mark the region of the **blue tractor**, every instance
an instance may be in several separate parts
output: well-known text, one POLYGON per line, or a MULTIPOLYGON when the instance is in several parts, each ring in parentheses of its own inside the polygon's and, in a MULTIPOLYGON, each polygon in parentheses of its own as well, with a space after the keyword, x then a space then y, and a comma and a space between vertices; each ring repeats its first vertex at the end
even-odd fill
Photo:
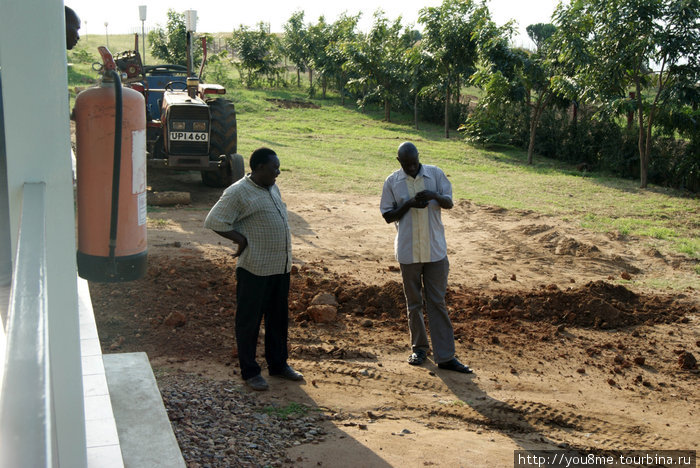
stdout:
MULTIPOLYGON (((244 159, 237 152, 237 128, 235 107, 231 101, 220 96, 227 92, 222 85, 201 83, 201 76, 206 58, 206 40, 202 38, 203 58, 198 77, 192 73, 191 61, 188 54, 188 66, 168 64, 164 65, 144 66, 138 51, 138 35, 135 35, 135 46, 133 51, 127 51, 115 55, 115 62, 124 77, 122 83, 144 94, 146 106, 148 167, 158 167, 176 170, 200 170, 203 184, 214 187, 226 187, 243 177, 245 173, 244 159)), ((191 34, 187 33, 187 50, 190 50, 191 34)))

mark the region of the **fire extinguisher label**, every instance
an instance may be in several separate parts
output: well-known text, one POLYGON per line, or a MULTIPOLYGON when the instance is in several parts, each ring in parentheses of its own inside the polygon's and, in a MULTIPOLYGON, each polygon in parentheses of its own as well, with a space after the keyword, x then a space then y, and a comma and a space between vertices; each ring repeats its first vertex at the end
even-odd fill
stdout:
POLYGON ((144 128, 143 130, 132 131, 132 194, 140 194, 146 191, 146 132, 144 128))
POLYGON ((147 220, 147 198, 146 191, 138 194, 137 198, 138 208, 138 225, 141 226, 146 224, 147 220))

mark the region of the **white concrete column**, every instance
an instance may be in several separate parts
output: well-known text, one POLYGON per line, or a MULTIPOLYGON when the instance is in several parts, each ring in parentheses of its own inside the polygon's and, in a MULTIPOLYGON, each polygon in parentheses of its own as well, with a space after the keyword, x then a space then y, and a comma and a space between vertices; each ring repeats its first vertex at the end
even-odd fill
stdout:
POLYGON ((64 4, 55 0, 0 0, 0 67, 2 71, 2 87, 6 146, 9 219, 12 253, 16 250, 22 191, 24 182, 42 182, 46 183, 47 271, 48 287, 49 339, 52 364, 52 382, 59 465, 67 467, 86 467, 85 437, 78 315, 75 221, 70 154, 70 136, 65 39, 64 4))
MULTIPOLYGON (((2 93, 0 92, 0 332, 1 334, 7 319, 7 308, 9 301, 9 286, 11 281, 12 271, 12 255, 10 229, 9 207, 6 162, 4 127, 1 123, 2 121, 3 110, 2 93)), ((2 86, 1 73, 0 67, 0 91, 2 86)), ((4 345, 4 341, 0 344, 4 345)))

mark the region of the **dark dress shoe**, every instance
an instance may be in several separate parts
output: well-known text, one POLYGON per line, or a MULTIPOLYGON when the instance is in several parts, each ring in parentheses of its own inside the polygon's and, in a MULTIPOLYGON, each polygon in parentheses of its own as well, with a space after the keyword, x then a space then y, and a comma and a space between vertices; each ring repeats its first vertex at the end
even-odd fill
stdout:
POLYGON ((410 355, 408 359, 408 363, 415 366, 423 364, 426 360, 427 354, 425 351, 419 349, 414 352, 410 355))
POLYGON ((294 381, 302 381, 304 378, 302 374, 294 370, 291 366, 287 365, 279 372, 274 373, 270 373, 270 375, 282 378, 287 380, 294 381))
POLYGON ((259 391, 263 391, 268 390, 269 387, 263 376, 259 374, 255 376, 244 381, 247 386, 254 390, 259 391))
POLYGON ((439 368, 442 369, 458 372, 462 373, 469 374, 473 373, 473 370, 468 367, 455 358, 454 358, 449 361, 437 364, 439 368))

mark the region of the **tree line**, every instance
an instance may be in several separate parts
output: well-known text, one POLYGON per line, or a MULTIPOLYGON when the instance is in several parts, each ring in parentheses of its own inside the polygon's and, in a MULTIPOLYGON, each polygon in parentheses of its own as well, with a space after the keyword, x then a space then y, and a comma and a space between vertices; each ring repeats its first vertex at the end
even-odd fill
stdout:
MULTIPOLYGON (((511 46, 516 24, 512 21, 498 26, 492 19, 487 3, 470 0, 444 0, 440 6, 422 8, 417 19, 421 29, 403 23, 401 18, 390 20, 378 9, 368 32, 358 31, 359 15, 342 15, 330 23, 323 16, 309 23, 303 11, 295 12, 285 24, 283 34, 271 33, 267 24, 237 28, 227 42, 234 54, 219 53, 213 62, 229 62, 239 69, 242 81, 247 87, 291 86, 284 78, 290 65, 296 70, 296 86, 302 86, 302 73, 310 96, 325 98, 329 88, 338 93, 343 103, 351 99, 358 107, 381 106, 388 122, 393 111, 412 112, 416 128, 420 120, 442 122, 446 138, 456 128, 471 142, 485 145, 504 144, 527 148, 529 165, 537 153, 628 177, 638 177, 642 189, 651 182, 700 191, 700 12, 700 0, 579 0, 559 4, 550 22, 530 25, 526 29, 536 48, 532 50, 511 46), (477 86, 483 95, 476 103, 469 103, 462 94, 466 86, 477 86)), ((149 35, 154 56, 172 61, 164 51, 180 46, 176 40, 165 41, 176 33, 184 35, 184 19, 171 10, 167 30, 154 30, 149 35)))

